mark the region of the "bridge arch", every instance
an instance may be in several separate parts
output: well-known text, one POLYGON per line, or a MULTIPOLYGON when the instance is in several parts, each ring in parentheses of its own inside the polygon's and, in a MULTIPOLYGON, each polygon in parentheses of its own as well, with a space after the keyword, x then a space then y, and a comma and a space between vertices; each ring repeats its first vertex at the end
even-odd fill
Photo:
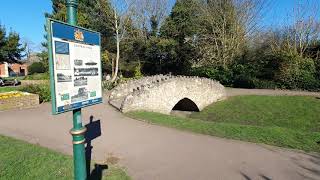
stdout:
POLYGON ((129 81, 114 88, 111 93, 109 99, 109 103, 124 113, 132 111, 146 111, 157 112, 165 114, 170 114, 173 108, 188 109, 200 111, 207 106, 224 98, 225 96, 225 89, 219 82, 209 79, 196 77, 176 76, 156 75, 158 76, 145 77, 141 79, 129 81))
POLYGON ((178 102, 175 105, 172 109, 172 110, 177 111, 185 111, 198 112, 200 111, 198 107, 193 101, 188 98, 184 98, 182 99, 178 102))

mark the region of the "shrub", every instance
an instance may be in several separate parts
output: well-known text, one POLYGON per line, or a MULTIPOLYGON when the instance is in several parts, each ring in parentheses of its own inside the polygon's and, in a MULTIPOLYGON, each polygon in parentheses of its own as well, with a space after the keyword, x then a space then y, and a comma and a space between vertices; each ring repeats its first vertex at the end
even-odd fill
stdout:
POLYGON ((27 92, 35 94, 38 94, 39 96, 40 103, 47 102, 49 102, 51 99, 50 87, 49 84, 38 84, 36 85, 31 85, 23 86, 19 88, 19 91, 27 92))
POLYGON ((296 54, 292 54, 285 52, 276 52, 278 53, 266 54, 260 57, 262 58, 249 61, 241 59, 236 63, 227 68, 217 67, 201 67, 193 68, 188 75, 205 77, 220 81, 225 86, 229 86, 239 88, 251 88, 274 89, 278 88, 285 89, 300 89, 305 90, 320 91, 320 86, 319 73, 316 68, 320 69, 320 62, 318 63, 314 60, 310 58, 306 58, 296 54))
POLYGON ((232 86, 232 87, 237 88, 246 88, 251 89, 256 88, 253 78, 252 78, 248 76, 240 75, 239 77, 238 75, 234 82, 232 86))
POLYGON ((255 81, 255 73, 253 72, 253 68, 252 68, 248 65, 241 64, 237 64, 233 66, 232 69, 234 81, 233 82, 233 87, 240 88, 247 88, 252 89, 250 88, 255 88, 254 79, 255 81))
POLYGON ((134 72, 134 78, 139 78, 143 76, 141 70, 141 66, 139 63, 139 65, 135 67, 134 72))
POLYGON ((35 62, 31 64, 28 68, 28 73, 31 75, 37 73, 42 73, 46 72, 46 69, 43 63, 39 62, 35 62))
POLYGON ((36 73, 32 75, 29 75, 24 78, 24 80, 48 80, 50 79, 49 74, 48 72, 44 73, 36 73))
POLYGON ((114 88, 115 87, 115 83, 114 83, 110 81, 103 81, 102 86, 103 86, 103 90, 110 90, 114 88))
POLYGON ((277 55, 278 59, 279 65, 278 69, 276 69, 275 80, 276 81, 284 88, 294 89, 315 90, 319 89, 319 82, 316 78, 316 67, 314 63, 313 59, 300 57, 300 56, 282 53, 277 55))
POLYGON ((232 86, 233 84, 233 73, 231 70, 227 69, 212 67, 201 67, 197 68, 193 68, 190 72, 189 75, 196 76, 204 77, 216 80, 222 83, 223 85, 228 86, 232 86))
POLYGON ((254 79, 253 82, 255 88, 260 89, 276 89, 278 87, 276 82, 268 80, 254 79))

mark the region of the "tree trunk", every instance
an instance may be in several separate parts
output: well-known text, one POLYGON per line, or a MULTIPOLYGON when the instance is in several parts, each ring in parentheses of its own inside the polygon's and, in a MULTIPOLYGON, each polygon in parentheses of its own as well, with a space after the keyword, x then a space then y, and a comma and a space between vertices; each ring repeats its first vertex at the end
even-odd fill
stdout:
POLYGON ((111 82, 115 82, 116 78, 117 78, 119 66, 120 52, 120 40, 119 33, 118 22, 116 10, 114 12, 115 23, 116 37, 117 55, 116 53, 115 67, 113 76, 111 80, 111 82))

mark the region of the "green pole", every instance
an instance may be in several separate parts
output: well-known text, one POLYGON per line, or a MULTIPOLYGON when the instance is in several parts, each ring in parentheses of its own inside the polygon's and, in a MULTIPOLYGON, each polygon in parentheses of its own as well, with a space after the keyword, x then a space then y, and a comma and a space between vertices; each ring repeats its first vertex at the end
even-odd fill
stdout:
POLYGON ((78 0, 66 0, 67 14, 67 20, 68 24, 73 25, 77 25, 77 14, 78 4, 78 0))
MULTIPOLYGON (((84 134, 86 132, 86 128, 82 126, 81 109, 82 108, 74 110, 73 111, 73 129, 69 130, 73 138, 73 146, 74 168, 74 179, 77 180, 83 180, 87 179, 86 168, 85 150, 84 145, 85 141, 84 134)), ((77 16, 78 0, 66 0, 67 14, 67 20, 68 24, 73 25, 77 25, 77 16)))

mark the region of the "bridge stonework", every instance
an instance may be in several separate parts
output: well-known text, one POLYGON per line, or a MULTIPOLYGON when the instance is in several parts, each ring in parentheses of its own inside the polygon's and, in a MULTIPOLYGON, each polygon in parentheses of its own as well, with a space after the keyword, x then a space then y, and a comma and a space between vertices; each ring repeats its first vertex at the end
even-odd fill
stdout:
POLYGON ((110 95, 109 103, 124 113, 132 111, 146 111, 157 112, 165 114, 169 114, 179 101, 187 98, 195 103, 200 111, 209 105, 225 98, 226 94, 224 86, 218 82, 210 79, 205 78, 182 76, 159 75, 141 78, 137 80, 132 80, 119 85, 113 89, 110 95))

